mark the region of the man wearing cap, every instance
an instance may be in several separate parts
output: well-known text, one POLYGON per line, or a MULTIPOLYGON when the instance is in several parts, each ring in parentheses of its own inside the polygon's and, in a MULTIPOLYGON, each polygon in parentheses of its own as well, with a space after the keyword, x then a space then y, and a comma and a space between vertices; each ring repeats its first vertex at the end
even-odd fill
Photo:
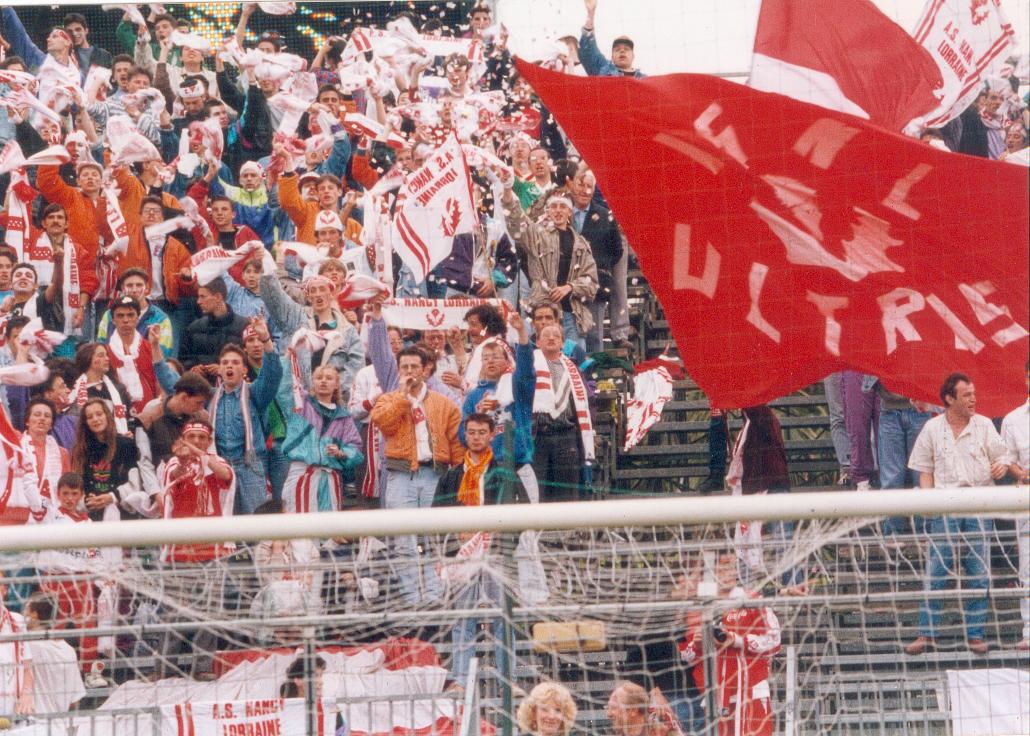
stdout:
POLYGON ((249 160, 242 164, 239 171, 239 187, 233 186, 217 176, 210 181, 210 194, 215 197, 220 196, 228 197, 234 203, 236 212, 235 221, 240 225, 245 225, 252 229, 267 248, 271 248, 275 238, 275 232, 273 212, 269 198, 269 191, 266 185, 264 168, 257 161, 249 160))
POLYGON ((349 217, 356 204, 356 195, 347 197, 341 210, 340 199, 344 191, 344 187, 339 177, 332 173, 321 174, 316 184, 317 200, 311 201, 301 197, 295 162, 282 144, 277 143, 273 148, 273 157, 283 161, 284 171, 279 180, 279 194, 281 206, 296 226, 296 241, 308 243, 316 243, 316 218, 325 211, 337 214, 340 223, 346 223, 346 227, 342 230, 344 238, 357 242, 361 232, 361 224, 349 217))
POLYGON ((597 269, 589 244, 572 226, 573 204, 568 196, 560 192, 553 193, 548 197, 543 218, 538 224, 526 216, 512 190, 513 175, 509 175, 504 185, 503 203, 510 233, 520 252, 525 254, 531 285, 530 303, 550 302, 560 304, 562 311, 562 328, 566 337, 585 347, 585 337, 594 325, 590 307, 598 288, 597 269))
POLYGON ((613 39, 611 60, 606 59, 600 51, 597 44, 594 27, 594 17, 598 0, 584 0, 587 15, 582 31, 579 47, 579 56, 583 67, 590 76, 629 76, 642 79, 645 75, 633 67, 634 57, 634 43, 628 36, 619 36, 613 39))

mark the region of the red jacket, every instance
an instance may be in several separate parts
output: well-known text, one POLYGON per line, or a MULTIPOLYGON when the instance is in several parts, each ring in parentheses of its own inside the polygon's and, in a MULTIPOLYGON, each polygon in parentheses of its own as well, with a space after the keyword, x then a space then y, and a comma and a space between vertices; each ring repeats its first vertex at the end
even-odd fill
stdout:
POLYGON ((107 201, 102 195, 94 202, 80 191, 66 183, 60 175, 58 166, 38 166, 36 183, 39 191, 49 203, 59 204, 65 209, 68 220, 68 236, 80 247, 77 252, 80 275, 80 290, 91 297, 97 293, 99 282, 96 271, 99 250, 102 244, 110 243, 112 238, 106 215, 107 201))
MULTIPOLYGON (((742 705, 754 699, 769 697, 769 659, 780 650, 781 629, 779 621, 772 609, 766 606, 729 609, 723 615, 720 628, 729 636, 736 635, 741 638, 740 647, 729 647, 721 650, 716 654, 715 673, 719 690, 718 697, 720 708, 733 710, 735 705, 742 705)), ((700 664, 703 657, 701 632, 696 629, 688 632, 686 639, 680 643, 679 647, 682 658, 689 667, 700 664)), ((704 668, 694 666, 694 677, 699 689, 704 690, 704 668)))

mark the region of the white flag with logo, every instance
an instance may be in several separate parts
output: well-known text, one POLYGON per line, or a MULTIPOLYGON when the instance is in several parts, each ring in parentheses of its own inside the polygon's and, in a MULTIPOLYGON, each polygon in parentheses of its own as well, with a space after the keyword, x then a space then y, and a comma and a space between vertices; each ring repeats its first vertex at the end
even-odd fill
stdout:
POLYGON ((1015 42, 1014 29, 1000 8, 1000 0, 928 0, 913 33, 914 39, 928 51, 938 66, 944 83, 939 107, 914 122, 923 127, 938 127, 957 117, 972 103, 987 76, 997 76, 1015 42))
POLYGON ((471 178, 464 153, 456 135, 452 133, 444 144, 427 157, 425 165, 408 177, 398 196, 405 198, 395 214, 392 226, 394 249, 412 272, 416 283, 422 283, 433 268, 451 253, 454 235, 473 231, 477 221, 473 199, 471 178))

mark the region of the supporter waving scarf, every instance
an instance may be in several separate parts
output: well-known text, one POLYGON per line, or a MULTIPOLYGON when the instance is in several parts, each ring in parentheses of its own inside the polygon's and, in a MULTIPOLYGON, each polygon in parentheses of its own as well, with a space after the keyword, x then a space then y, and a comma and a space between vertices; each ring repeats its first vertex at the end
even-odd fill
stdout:
POLYGON ((71 160, 70 152, 63 146, 52 146, 25 159, 19 143, 12 138, 0 152, 0 173, 11 173, 11 181, 7 191, 6 214, 3 218, 6 243, 16 249, 19 259, 24 259, 26 246, 30 245, 32 228, 30 207, 32 202, 39 194, 29 183, 25 170, 26 166, 41 165, 60 165, 71 160))
MULTIPOLYGON (((129 413, 113 380, 105 374, 98 385, 102 386, 107 395, 105 398, 111 405, 117 433, 121 435, 128 435, 128 417, 129 413)), ((87 376, 84 372, 74 383, 71 393, 80 412, 89 398, 89 385, 87 376)))

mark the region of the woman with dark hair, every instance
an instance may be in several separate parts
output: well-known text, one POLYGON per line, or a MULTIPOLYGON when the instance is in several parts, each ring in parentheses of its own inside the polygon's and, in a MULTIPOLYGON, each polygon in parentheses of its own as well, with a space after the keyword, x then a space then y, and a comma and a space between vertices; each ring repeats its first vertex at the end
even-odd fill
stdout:
POLYGON ((69 470, 69 460, 67 451, 60 447, 54 437, 50 434, 55 416, 55 410, 52 404, 40 396, 29 400, 26 415, 26 428, 21 438, 21 448, 26 468, 24 479, 26 497, 30 498, 30 506, 35 521, 42 522, 56 507, 58 481, 63 474, 69 470))
POLYGON ((108 520, 118 520, 122 515, 135 516, 138 509, 131 510, 126 505, 119 514, 119 507, 129 495, 141 490, 141 482, 139 468, 140 454, 133 439, 117 433, 113 414, 106 400, 95 396, 87 400, 82 410, 74 447, 72 451, 72 469, 83 476, 85 501, 90 518, 95 521, 108 520))
POLYGON ((72 389, 72 400, 81 412, 89 398, 99 398, 109 402, 114 419, 114 424, 117 434, 131 436, 129 424, 129 409, 131 401, 127 391, 113 376, 110 357, 105 346, 98 343, 84 343, 77 348, 75 355, 76 370, 79 375, 72 389))

